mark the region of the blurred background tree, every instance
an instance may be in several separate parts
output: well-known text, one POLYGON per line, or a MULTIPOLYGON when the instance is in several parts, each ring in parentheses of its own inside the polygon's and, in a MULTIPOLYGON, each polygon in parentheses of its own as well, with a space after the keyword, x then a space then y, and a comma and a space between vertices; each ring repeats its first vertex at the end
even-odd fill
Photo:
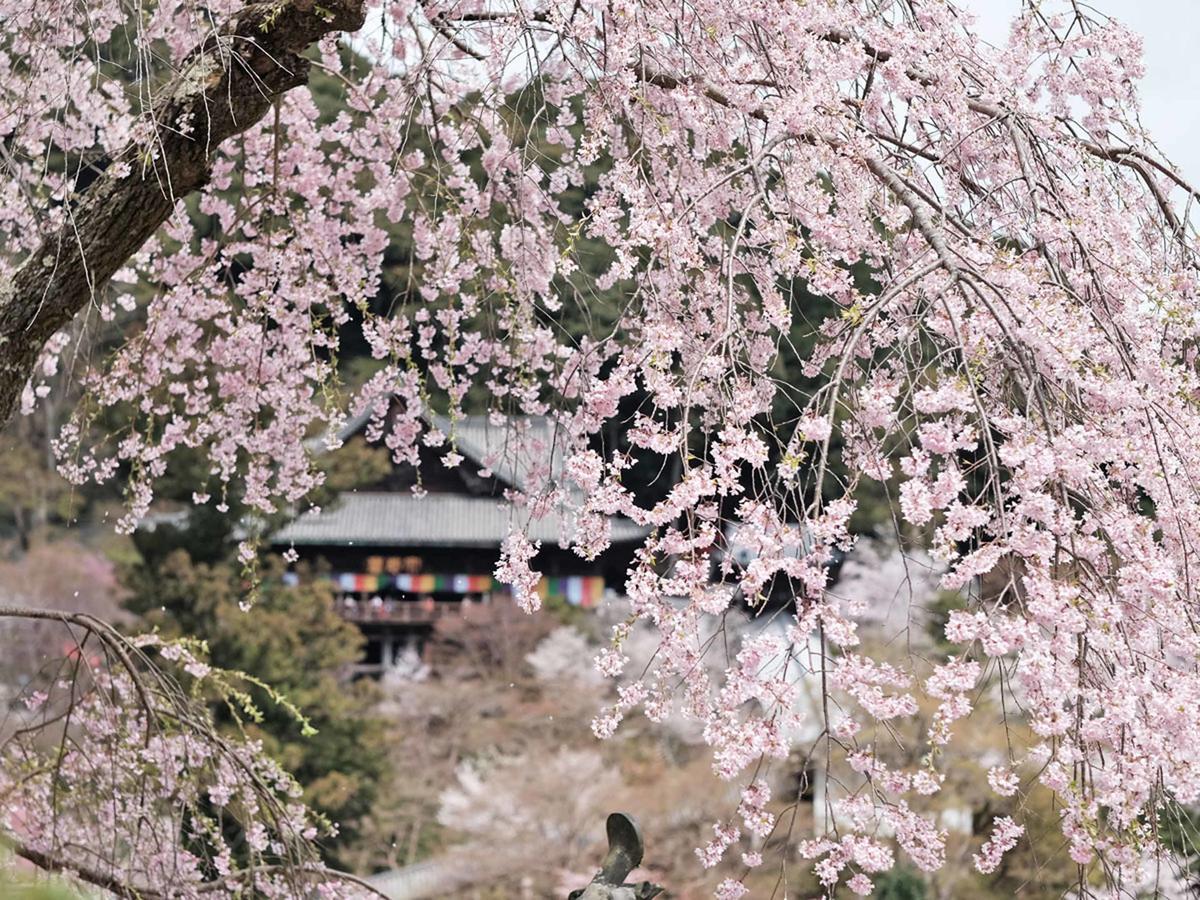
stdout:
MULTIPOLYGON (((124 570, 122 580, 130 594, 125 607, 168 637, 188 635, 206 641, 211 662, 218 667, 249 673, 282 694, 307 717, 317 732, 305 737, 294 718, 260 691, 255 699, 263 714, 261 721, 246 723, 249 733, 262 739, 267 752, 292 772, 305 789, 305 801, 340 825, 340 833, 332 847, 334 857, 357 837, 360 819, 370 811, 384 773, 383 725, 371 709, 377 696, 372 681, 348 681, 349 668, 360 658, 363 638, 357 628, 335 613, 329 590, 320 583, 286 587, 280 579, 282 564, 276 559, 268 563, 255 604, 245 609, 246 587, 235 559, 195 563, 185 549, 175 549, 156 562, 143 561, 124 570)), ((234 712, 227 708, 216 708, 217 722, 232 726, 234 712)))

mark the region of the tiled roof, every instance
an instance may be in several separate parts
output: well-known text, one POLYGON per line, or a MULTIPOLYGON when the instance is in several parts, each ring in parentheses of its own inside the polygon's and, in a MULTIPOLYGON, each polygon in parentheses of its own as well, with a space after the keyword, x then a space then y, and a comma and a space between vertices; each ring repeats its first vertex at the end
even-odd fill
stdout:
POLYGON ((480 464, 490 460, 492 471, 497 479, 520 490, 526 489, 528 476, 535 463, 545 465, 544 458, 547 450, 551 452, 550 469, 555 476, 560 475, 562 467, 561 450, 555 438, 550 420, 543 417, 513 417, 496 426, 487 415, 470 415, 462 417, 452 424, 448 418, 431 414, 427 419, 432 427, 453 439, 459 452, 465 457, 480 464))
MULTIPOLYGON (((553 454, 551 465, 556 475, 561 470, 561 451, 556 445, 550 420, 544 417, 515 416, 507 418, 503 424, 493 424, 489 415, 464 415, 452 423, 448 417, 426 412, 424 419, 429 428, 440 432, 453 440, 459 452, 473 463, 480 466, 490 459, 490 466, 496 478, 511 487, 524 490, 531 467, 540 454, 534 452, 531 445, 552 448, 553 454)), ((373 416, 369 408, 349 419, 337 433, 339 441, 344 442, 364 428, 373 416)), ((319 437, 308 441, 309 449, 318 454, 324 452, 325 440, 319 437)))
MULTIPOLYGON (((273 536, 275 546, 292 544, 323 545, 492 546, 500 543, 513 526, 518 527, 525 521, 498 497, 432 492, 420 499, 407 492, 358 492, 341 494, 337 502, 317 515, 302 515, 273 536)), ((453 421, 440 415, 426 414, 425 420, 430 429, 446 435, 474 469, 488 467, 500 486, 528 490, 534 467, 548 467, 553 480, 561 479, 562 460, 550 419, 541 417, 511 417, 496 425, 489 415, 468 415, 453 421)), ((649 531, 620 516, 610 517, 613 540, 619 542, 642 539, 649 531)), ((533 523, 530 536, 550 546, 560 541, 559 522, 555 515, 533 523)), ((370 419, 369 410, 348 420, 337 435, 342 442, 362 430, 370 419)), ((321 440, 311 443, 315 452, 320 452, 321 440)))
MULTIPOLYGON (((342 494, 336 502, 315 515, 303 514, 272 537, 273 545, 458 546, 497 546, 513 527, 519 527, 523 522, 519 511, 514 511, 498 498, 432 493, 420 498, 407 493, 357 492, 342 494)), ((529 536, 548 545, 558 544, 559 536, 559 519, 553 515, 533 523, 529 536)), ((645 530, 626 519, 612 518, 612 538, 617 542, 637 540, 647 534, 645 530)))

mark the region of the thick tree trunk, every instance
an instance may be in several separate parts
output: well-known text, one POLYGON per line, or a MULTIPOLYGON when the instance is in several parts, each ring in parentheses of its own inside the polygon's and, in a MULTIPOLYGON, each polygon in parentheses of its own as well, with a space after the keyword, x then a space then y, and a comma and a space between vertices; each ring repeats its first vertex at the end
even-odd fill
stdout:
POLYGON ((0 285, 0 426, 8 421, 45 343, 89 302, 169 217, 177 201, 207 184, 216 147, 259 121, 281 94, 307 81, 308 62, 300 55, 312 44, 330 33, 358 30, 364 22, 363 0, 275 0, 250 3, 188 55, 177 76, 163 86, 153 109, 154 121, 161 125, 149 142, 129 144, 77 200, 66 224, 55 233, 45 235, 40 248, 22 264, 10 285, 0 285), (180 122, 193 125, 188 135, 179 134, 180 122))

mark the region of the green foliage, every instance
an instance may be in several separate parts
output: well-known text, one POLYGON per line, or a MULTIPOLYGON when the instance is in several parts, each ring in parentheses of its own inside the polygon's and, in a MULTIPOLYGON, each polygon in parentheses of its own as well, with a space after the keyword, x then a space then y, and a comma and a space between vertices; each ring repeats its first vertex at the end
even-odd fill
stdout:
POLYGON ((967 599, 961 591, 940 591, 928 610, 929 622, 928 630, 938 650, 942 653, 961 652, 961 647, 947 639, 945 631, 950 615, 953 611, 968 608, 967 599))
POLYGON ((83 505, 83 498, 50 467, 45 453, 39 451, 32 442, 18 439, 10 433, 0 436, 0 523, 11 524, 23 546, 28 547, 32 532, 41 526, 69 522, 83 505))
POLYGON ((1200 810, 1186 807, 1172 800, 1167 800, 1158 812, 1158 838, 1181 862, 1182 873, 1188 882, 1190 891, 1196 891, 1200 885, 1200 810))
POLYGON ((306 800, 320 813, 340 824, 341 832, 334 849, 355 841, 357 821, 370 810, 384 766, 381 723, 372 715, 375 688, 367 682, 347 682, 348 669, 360 657, 362 638, 357 629, 336 615, 328 589, 320 585, 283 586, 279 560, 267 561, 256 605, 243 611, 245 592, 235 560, 196 563, 185 549, 173 549, 158 560, 129 568, 123 579, 131 594, 126 606, 169 639, 186 636, 203 642, 212 665, 241 674, 229 678, 225 699, 213 697, 216 720, 228 728, 245 727, 304 786, 306 800))
POLYGON ((134 541, 143 564, 156 570, 172 553, 183 550, 193 563, 217 564, 227 556, 232 528, 236 521, 230 514, 219 512, 209 505, 192 508, 178 523, 166 522, 159 523, 152 529, 142 529, 135 533, 134 541))
POLYGON ((927 894, 926 886, 919 873, 909 867, 897 866, 875 878, 875 890, 872 896, 875 900, 926 900, 927 894))
POLYGON ((313 502, 321 505, 334 497, 337 493, 373 485, 386 479, 394 471, 389 450, 378 444, 369 444, 360 436, 355 436, 346 442, 337 452, 326 454, 319 461, 326 477, 322 492, 328 494, 327 498, 314 497, 313 502))
POLYGON ((17 860, 4 843, 0 841, 0 896, 8 900, 81 900, 82 895, 67 884, 58 876, 39 871, 36 875, 22 867, 23 861, 17 860))
POLYGON ((43 878, 35 880, 27 878, 16 872, 7 872, 0 868, 0 895, 8 900, 80 900, 81 896, 60 881, 48 881, 43 878))

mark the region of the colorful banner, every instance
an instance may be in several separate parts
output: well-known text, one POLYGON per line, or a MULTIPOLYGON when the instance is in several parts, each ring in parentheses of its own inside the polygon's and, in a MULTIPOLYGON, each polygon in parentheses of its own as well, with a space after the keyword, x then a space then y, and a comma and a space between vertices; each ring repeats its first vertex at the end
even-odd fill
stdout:
MULTIPOLYGON (((420 594, 452 593, 461 595, 492 592, 508 593, 508 586, 497 582, 491 575, 469 574, 442 575, 438 574, 335 573, 324 577, 334 582, 341 591, 348 593, 372 593, 394 588, 405 593, 420 594)), ((589 608, 599 605, 606 586, 601 576, 567 576, 562 577, 543 577, 538 584, 537 592, 543 600, 560 599, 573 606, 589 608)), ((297 575, 289 572, 284 574, 284 583, 297 584, 297 575)))
POLYGON ((336 575, 328 576, 345 592, 369 592, 384 589, 391 584, 392 577, 387 575, 344 573, 336 575))

